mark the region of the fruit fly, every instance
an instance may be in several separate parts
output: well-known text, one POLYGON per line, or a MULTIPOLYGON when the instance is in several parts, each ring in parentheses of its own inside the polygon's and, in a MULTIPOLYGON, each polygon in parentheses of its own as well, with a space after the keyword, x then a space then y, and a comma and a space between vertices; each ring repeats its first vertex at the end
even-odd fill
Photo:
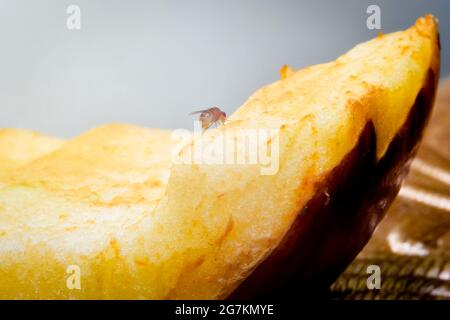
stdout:
POLYGON ((208 109, 197 111, 190 113, 190 115, 199 114, 199 120, 201 123, 203 129, 205 130, 212 126, 214 124, 222 124, 225 122, 226 118, 226 113, 221 110, 221 109, 217 107, 213 107, 208 109))

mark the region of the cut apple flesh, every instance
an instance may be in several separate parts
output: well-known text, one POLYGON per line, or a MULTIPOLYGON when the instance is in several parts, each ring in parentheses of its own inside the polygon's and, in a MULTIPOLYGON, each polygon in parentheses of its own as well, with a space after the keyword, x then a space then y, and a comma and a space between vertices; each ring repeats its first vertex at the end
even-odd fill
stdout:
POLYGON ((10 172, 15 168, 25 165, 38 158, 52 152, 61 146, 63 142, 62 140, 42 135, 36 132, 18 129, 0 129, 0 175, 10 172))
POLYGON ((6 186, 0 190, 0 298, 148 298, 153 299, 242 298, 275 294, 292 285, 298 290, 319 290, 327 287, 363 247, 395 195, 420 139, 431 109, 439 73, 439 50, 437 24, 433 16, 427 16, 405 31, 382 36, 359 45, 335 61, 293 72, 283 69, 283 79, 259 90, 217 130, 208 130, 201 138, 214 142, 224 134, 242 129, 276 129, 277 135, 266 140, 266 144, 279 143, 278 169, 272 174, 262 176, 259 164, 171 164, 170 132, 121 125, 103 126, 64 144, 60 149, 21 168, 20 173, 2 179, 6 186), (81 273, 80 289, 72 290, 66 285, 67 267, 77 265, 81 273))

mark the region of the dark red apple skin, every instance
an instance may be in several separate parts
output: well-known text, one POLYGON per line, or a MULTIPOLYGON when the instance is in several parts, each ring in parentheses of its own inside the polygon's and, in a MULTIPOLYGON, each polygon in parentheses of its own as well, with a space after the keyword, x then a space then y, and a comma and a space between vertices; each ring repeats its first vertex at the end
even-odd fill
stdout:
POLYGON ((277 248, 251 273, 229 297, 229 299, 272 298, 291 298, 321 296, 326 293, 329 287, 352 261, 369 240, 376 226, 380 222, 399 190, 403 179, 408 172, 410 163, 417 149, 432 110, 439 74, 438 68, 430 68, 425 82, 409 112, 407 119, 390 144, 384 156, 377 162, 376 157, 376 136, 373 122, 368 122, 363 130, 355 147, 344 157, 343 161, 328 174, 317 188, 315 195, 299 212, 295 220, 277 248))

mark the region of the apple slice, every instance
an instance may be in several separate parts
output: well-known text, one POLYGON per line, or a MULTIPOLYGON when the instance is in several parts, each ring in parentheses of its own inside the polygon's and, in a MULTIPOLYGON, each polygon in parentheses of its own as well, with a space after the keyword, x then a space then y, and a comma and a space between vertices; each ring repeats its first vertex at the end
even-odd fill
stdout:
POLYGON ((223 131, 251 128, 279 128, 279 171, 273 175, 263 175, 257 166, 190 165, 173 167, 166 195, 156 212, 154 227, 149 233, 149 263, 158 266, 165 277, 157 285, 171 288, 163 298, 238 298, 274 296, 296 292, 307 294, 327 288, 363 247, 398 191, 421 136, 431 110, 439 74, 439 44, 436 19, 427 15, 406 31, 382 36, 359 45, 335 61, 294 72, 283 72, 283 79, 259 90, 218 130, 210 133, 213 141, 223 131), (167 282, 168 277, 177 279, 172 283, 167 282))
MULTIPOLYGON (((327 288, 365 244, 397 192, 421 137, 431 110, 439 73, 439 47, 437 21, 431 16, 418 19, 414 26, 404 31, 382 36, 359 45, 335 61, 295 71, 284 68, 283 79, 259 90, 218 129, 208 131, 180 149, 180 158, 189 159, 201 142, 213 145, 225 136, 252 130, 268 130, 276 133, 260 139, 271 152, 270 163, 210 163, 199 162, 171 165, 170 154, 172 147, 169 132, 119 125, 98 128, 64 144, 60 149, 27 165, 0 192, 0 298, 116 298, 190 299, 243 298, 284 293, 289 286, 303 293, 327 288), (80 270, 80 287, 72 288, 66 270, 80 270)), ((246 148, 233 149, 233 159, 247 159, 246 148)))
POLYGON ((143 234, 152 216, 152 212, 163 194, 170 172, 171 135, 169 131, 141 128, 128 125, 111 124, 94 129, 72 140, 65 142, 59 149, 19 168, 16 173, 4 177, 4 186, 0 188, 0 299, 61 299, 76 298, 93 299, 113 297, 118 298, 135 298, 143 296, 144 291, 132 291, 133 287, 146 279, 128 280, 129 273, 119 271, 122 252, 120 248, 132 243, 137 253, 127 256, 138 270, 142 264, 137 255, 143 234), (115 281, 122 286, 129 280, 126 290, 109 293, 109 289, 115 281), (81 289, 77 289, 76 280, 71 281, 71 271, 81 271, 81 289), (116 272, 123 273, 118 278, 114 278, 116 272))

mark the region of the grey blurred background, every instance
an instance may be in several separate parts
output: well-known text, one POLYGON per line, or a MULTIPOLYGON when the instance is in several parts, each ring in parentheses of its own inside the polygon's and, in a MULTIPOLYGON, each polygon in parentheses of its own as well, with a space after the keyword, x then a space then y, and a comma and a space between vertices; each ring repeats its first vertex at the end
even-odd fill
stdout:
POLYGON ((448 51, 450 43, 450 0, 414 0, 368 1, 354 0, 266 1, 262 0, 236 1, 189 1, 35 0, 0 0, 0 127, 19 127, 37 130, 60 137, 72 137, 92 127, 109 122, 125 122, 151 127, 176 128, 192 128, 193 119, 187 113, 195 110, 216 105, 230 113, 240 106, 254 90, 277 79, 279 68, 286 63, 296 68, 332 60, 358 43, 376 36, 379 31, 366 29, 367 5, 376 4, 381 7, 382 32, 386 33, 408 27, 421 15, 433 12, 440 20, 442 50, 442 75, 450 74, 448 51), (78 5, 81 10, 81 30, 67 30, 67 7, 72 4, 78 5))

